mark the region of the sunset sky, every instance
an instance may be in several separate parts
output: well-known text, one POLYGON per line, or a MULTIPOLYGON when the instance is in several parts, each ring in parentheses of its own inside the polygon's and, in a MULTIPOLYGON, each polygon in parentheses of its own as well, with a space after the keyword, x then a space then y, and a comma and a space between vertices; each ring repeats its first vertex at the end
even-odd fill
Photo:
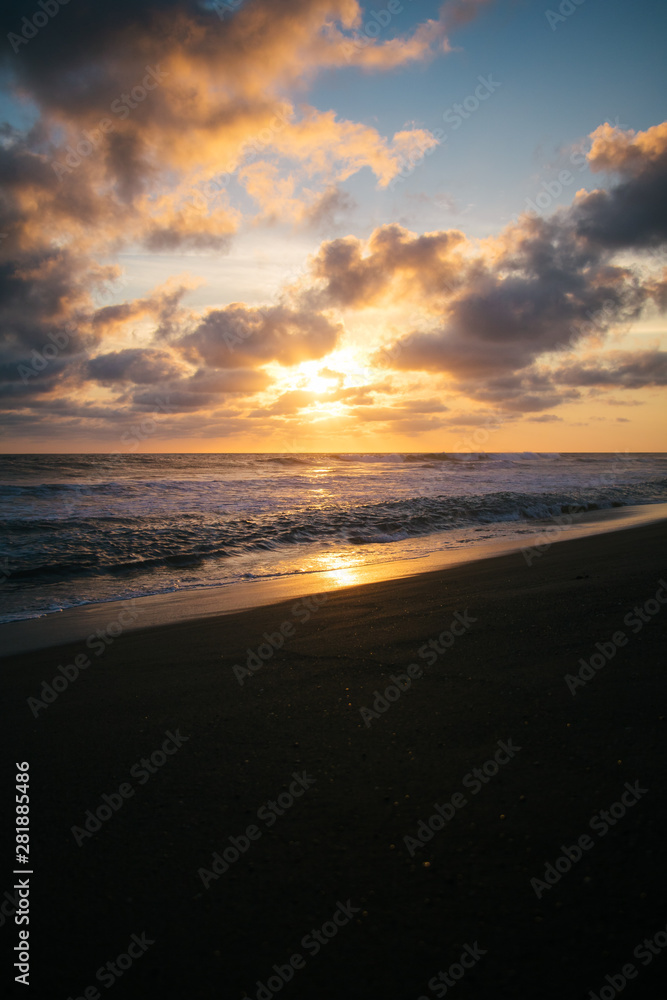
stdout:
POLYGON ((667 170, 667 7, 656 0, 565 0, 550 7, 536 0, 391 0, 363 6, 355 0, 114 1, 30 0, 3 10, 0 235, 3 452, 262 451, 660 451, 665 449, 667 170))

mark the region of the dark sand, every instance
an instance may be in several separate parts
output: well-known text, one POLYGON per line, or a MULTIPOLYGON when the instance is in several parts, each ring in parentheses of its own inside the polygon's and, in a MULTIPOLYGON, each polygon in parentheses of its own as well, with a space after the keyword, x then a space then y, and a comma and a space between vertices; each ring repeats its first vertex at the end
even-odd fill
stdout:
MULTIPOLYGON (((555 544, 529 567, 519 553, 421 576, 338 591, 304 624, 294 620, 294 602, 119 636, 74 682, 34 719, 26 700, 85 648, 85 643, 16 656, 0 663, 7 761, 30 761, 32 772, 31 984, 24 996, 75 998, 95 984, 108 995, 95 973, 144 932, 156 942, 114 984, 112 997, 255 998, 259 987, 298 951, 306 963, 280 991, 281 998, 405 1000, 436 996, 427 981, 459 960, 466 942, 487 952, 446 995, 457 998, 588 998, 629 962, 639 970, 622 995, 630 1000, 660 1000, 667 977, 667 949, 646 968, 632 950, 667 926, 664 786, 666 750, 664 638, 667 604, 634 634, 622 620, 631 609, 653 599, 667 573, 665 523, 555 544), (230 669, 286 621, 295 622, 296 634, 241 687, 230 669), (423 675, 367 729, 358 711, 413 661, 425 667, 423 675), (529 881, 586 832, 595 844, 539 901, 529 881), (629 642, 573 697, 563 679, 620 629, 629 642), (262 836, 206 890, 196 872, 253 823, 262 836), (70 830, 127 781, 136 792, 94 835, 77 846, 70 830), (458 791, 468 803, 411 858, 403 840, 458 791), (262 804, 274 799, 304 770, 317 781, 270 829, 256 815, 262 804), (465 775, 494 756, 499 739, 523 748, 475 796, 461 784, 465 775), (478 620, 429 668, 417 651, 467 609, 478 620), (359 910, 315 956, 300 941, 349 899, 359 910), (589 828, 590 818, 620 800, 626 781, 648 790, 603 837, 589 828), (167 729, 189 738, 143 786, 129 769, 162 746, 167 729)), ((13 946, 19 929, 6 919, 0 933, 13 946)), ((1 891, 12 886, 10 853, 1 891)), ((6 802, 14 796, 5 766, 6 802)))

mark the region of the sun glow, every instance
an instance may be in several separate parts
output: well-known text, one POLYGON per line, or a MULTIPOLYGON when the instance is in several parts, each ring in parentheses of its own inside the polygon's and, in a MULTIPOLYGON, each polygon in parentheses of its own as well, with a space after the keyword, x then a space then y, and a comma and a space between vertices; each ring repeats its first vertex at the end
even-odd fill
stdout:
POLYGON ((319 395, 329 391, 335 387, 335 381, 330 378, 326 378, 318 374, 309 377, 306 386, 307 391, 312 392, 319 395))
POLYGON ((285 387, 288 391, 301 390, 320 395, 333 391, 340 383, 340 377, 324 365, 322 361, 306 361, 294 367, 286 377, 285 387))
POLYGON ((338 349, 324 359, 305 361, 289 369, 276 366, 275 375, 281 392, 290 391, 304 391, 319 396, 335 394, 337 390, 347 389, 368 384, 374 377, 373 371, 363 364, 363 360, 356 353, 349 349, 338 349))

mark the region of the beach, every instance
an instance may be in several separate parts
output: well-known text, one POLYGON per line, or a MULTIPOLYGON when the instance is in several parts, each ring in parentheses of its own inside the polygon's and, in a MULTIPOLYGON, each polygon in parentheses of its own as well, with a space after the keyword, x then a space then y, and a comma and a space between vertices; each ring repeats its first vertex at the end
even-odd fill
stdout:
MULTIPOLYGON (((641 944, 664 934, 667 917, 664 877, 665 676, 663 662, 666 599, 665 522, 548 544, 530 561, 520 552, 226 614, 113 634, 5 658, 0 672, 7 746, 31 767, 31 986, 65 997, 93 996, 115 985, 119 996, 266 997, 383 998, 526 996, 608 996, 623 980, 637 997, 658 997, 667 958, 641 944)), ((3 934, 13 938, 9 881, 3 934)))
POLYGON ((569 0, 554 7, 485 0, 389 2, 376 10, 361 0, 17 0, 4 16, 0 229, 0 694, 10 849, 3 857, 0 918, 12 995, 61 1000, 633 1000, 667 1000, 667 672, 667 422, 667 118, 665 111, 667 3, 569 0))

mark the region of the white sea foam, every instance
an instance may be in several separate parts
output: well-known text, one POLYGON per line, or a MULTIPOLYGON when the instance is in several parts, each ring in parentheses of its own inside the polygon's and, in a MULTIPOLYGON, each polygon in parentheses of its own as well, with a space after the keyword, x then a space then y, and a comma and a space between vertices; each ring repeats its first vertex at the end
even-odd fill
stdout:
POLYGON ((405 558, 468 544, 482 528, 488 536, 518 535, 533 521, 576 511, 667 500, 667 459, 666 455, 502 453, 472 453, 223 455, 5 456, 0 462, 0 521, 3 529, 0 550, 0 621, 33 616, 86 603, 228 583, 243 579, 308 572, 337 565, 405 558))

